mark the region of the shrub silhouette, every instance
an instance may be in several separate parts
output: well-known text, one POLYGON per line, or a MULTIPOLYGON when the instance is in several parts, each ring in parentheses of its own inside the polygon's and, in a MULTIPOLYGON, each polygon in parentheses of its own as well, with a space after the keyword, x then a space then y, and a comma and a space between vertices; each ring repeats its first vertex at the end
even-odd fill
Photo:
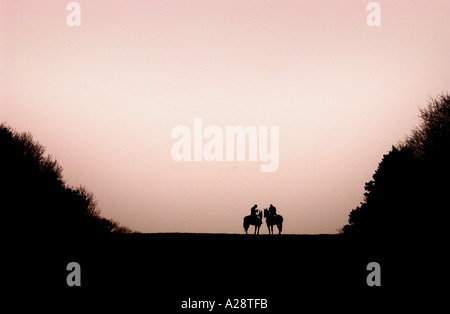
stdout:
POLYGON ((450 186, 448 179, 450 172, 449 162, 450 158, 450 95, 446 94, 430 100, 426 108, 420 110, 421 123, 417 128, 413 129, 412 134, 402 142, 392 148, 388 154, 384 155, 371 181, 365 184, 364 200, 361 204, 350 212, 348 222, 341 230, 344 234, 361 234, 371 236, 386 236, 399 235, 406 232, 434 232, 443 230, 443 220, 439 218, 444 214, 443 208, 448 207, 448 193, 450 186))
POLYGON ((1 123, 0 128, 0 166, 1 180, 0 191, 2 213, 7 216, 6 222, 11 232, 38 234, 82 235, 103 234, 114 232, 131 232, 128 228, 120 226, 117 222, 101 217, 94 196, 83 187, 75 188, 69 187, 63 179, 61 166, 49 155, 44 155, 45 149, 42 145, 35 141, 30 133, 20 133, 1 123))

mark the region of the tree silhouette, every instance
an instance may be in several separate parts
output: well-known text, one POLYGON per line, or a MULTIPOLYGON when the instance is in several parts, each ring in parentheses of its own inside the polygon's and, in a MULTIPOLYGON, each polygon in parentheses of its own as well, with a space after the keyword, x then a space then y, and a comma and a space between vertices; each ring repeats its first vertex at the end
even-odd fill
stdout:
POLYGON ((94 195, 81 186, 77 188, 69 187, 63 179, 61 166, 50 155, 44 155, 45 149, 42 145, 35 141, 30 133, 20 133, 1 123, 0 128, 0 166, 1 180, 0 191, 2 212, 10 232, 14 233, 76 235, 104 234, 114 232, 131 232, 128 228, 120 226, 117 222, 101 217, 94 195))
POLYGON ((439 95, 436 99, 430 99, 428 103, 428 107, 420 110, 421 124, 413 130, 411 136, 407 137, 405 141, 400 145, 403 147, 408 147, 413 150, 416 155, 430 162, 432 160, 439 163, 441 166, 448 165, 448 158, 450 155, 450 95, 439 95))
POLYGON ((421 123, 417 128, 413 129, 412 134, 396 146, 392 146, 391 151, 383 157, 371 181, 365 184, 364 200, 360 205, 350 212, 348 222, 342 229, 343 234, 361 234, 371 236, 386 236, 399 235, 406 232, 432 232, 443 227, 442 225, 443 220, 438 218, 443 212, 443 206, 448 207, 448 193, 450 186, 448 179, 450 172, 449 162, 450 158, 450 95, 446 94, 430 100, 426 108, 420 110, 421 123))

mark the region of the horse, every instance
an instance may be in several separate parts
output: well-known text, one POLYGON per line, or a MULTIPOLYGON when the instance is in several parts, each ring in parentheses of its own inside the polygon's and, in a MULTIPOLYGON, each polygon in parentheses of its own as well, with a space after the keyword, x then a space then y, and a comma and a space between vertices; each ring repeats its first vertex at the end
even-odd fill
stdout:
POLYGON ((279 234, 281 234, 282 230, 283 217, 281 215, 275 214, 274 215, 270 214, 269 213, 268 208, 264 209, 264 218, 266 218, 266 222, 269 232, 269 234, 273 234, 273 225, 276 225, 279 231, 279 234))
POLYGON ((248 229, 250 225, 254 225, 255 227, 254 235, 255 234, 259 234, 259 230, 262 223, 262 213, 261 211, 257 211, 259 212, 255 215, 249 215, 244 217, 243 222, 243 226, 245 230, 246 235, 248 230, 248 229))

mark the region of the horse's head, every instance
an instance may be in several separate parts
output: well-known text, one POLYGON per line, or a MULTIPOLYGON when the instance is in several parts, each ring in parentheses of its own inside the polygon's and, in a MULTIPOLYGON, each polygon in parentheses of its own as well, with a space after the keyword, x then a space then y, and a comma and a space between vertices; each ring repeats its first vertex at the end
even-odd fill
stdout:
POLYGON ((268 210, 266 207, 264 210, 264 217, 267 217, 269 214, 268 210))

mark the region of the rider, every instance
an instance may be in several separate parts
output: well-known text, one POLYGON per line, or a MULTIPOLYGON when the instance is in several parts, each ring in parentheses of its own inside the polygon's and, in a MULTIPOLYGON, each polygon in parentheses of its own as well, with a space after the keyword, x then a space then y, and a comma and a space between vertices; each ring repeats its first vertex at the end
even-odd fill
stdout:
POLYGON ((256 216, 257 212, 257 204, 255 204, 251 209, 251 216, 256 216))
POLYGON ((271 204, 270 203, 269 211, 269 215, 275 217, 277 215, 276 212, 276 207, 275 207, 271 204))

